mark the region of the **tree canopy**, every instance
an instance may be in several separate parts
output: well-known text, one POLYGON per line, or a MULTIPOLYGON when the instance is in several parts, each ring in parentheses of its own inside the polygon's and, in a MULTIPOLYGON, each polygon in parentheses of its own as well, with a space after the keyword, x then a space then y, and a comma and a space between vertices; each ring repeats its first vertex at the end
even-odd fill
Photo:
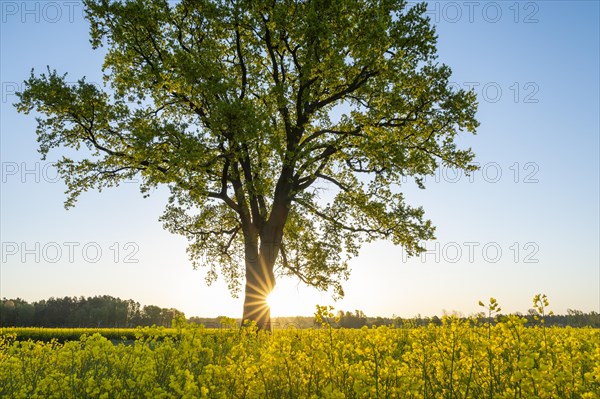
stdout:
POLYGON ((143 194, 160 185, 168 185, 171 195, 161 220, 168 231, 186 236, 189 241, 188 253, 195 266, 208 266, 208 283, 223 275, 233 294, 239 293, 245 280, 244 318, 268 323, 264 299, 274 286, 276 274, 296 276, 305 284, 343 296, 342 281, 349 276, 348 261, 364 242, 387 238, 413 255, 421 251, 420 241, 433 238, 434 228, 421 207, 408 206, 402 194, 402 184, 409 175, 423 188, 423 177, 432 174, 440 164, 474 171, 472 150, 457 148, 455 140, 459 132, 476 133, 476 96, 449 84, 450 68, 436 60, 436 32, 425 14, 426 4, 408 7, 405 0, 277 0, 265 1, 233 0, 129 1, 84 0, 93 48, 104 48, 104 90, 82 79, 75 85, 67 84, 66 75, 53 70, 28 78, 17 106, 21 112, 40 112, 37 131, 43 157, 55 146, 79 150, 80 158, 61 157, 56 164, 68 188, 67 208, 74 205, 79 194, 90 189, 103 189, 138 176, 143 194))

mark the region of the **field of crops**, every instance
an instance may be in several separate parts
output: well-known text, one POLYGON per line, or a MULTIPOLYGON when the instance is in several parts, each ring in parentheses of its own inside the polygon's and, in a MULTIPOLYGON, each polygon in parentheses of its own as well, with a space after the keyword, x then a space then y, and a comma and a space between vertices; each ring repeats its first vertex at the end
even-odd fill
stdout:
POLYGON ((268 333, 247 329, 210 330, 180 321, 174 330, 144 329, 133 342, 116 343, 99 334, 85 335, 74 341, 57 342, 23 341, 8 332, 0 337, 0 397, 7 398, 361 398, 600 398, 600 331, 595 329, 525 327, 523 319, 511 315, 493 326, 481 321, 444 318, 442 326, 410 328, 334 329, 328 327, 306 330, 278 330, 268 333))
MULTIPOLYGON (((115 343, 122 341, 132 341, 139 338, 146 338, 150 335, 156 335, 159 330, 154 328, 148 328, 144 329, 138 328, 50 328, 28 327, 12 327, 8 328, 0 328, 0 336, 13 336, 15 340, 22 341, 30 340, 47 342, 54 341, 60 343, 64 343, 68 341, 79 340, 82 335, 91 335, 98 334, 115 343)), ((160 336, 169 336, 178 334, 178 330, 162 328, 160 331, 160 336)))

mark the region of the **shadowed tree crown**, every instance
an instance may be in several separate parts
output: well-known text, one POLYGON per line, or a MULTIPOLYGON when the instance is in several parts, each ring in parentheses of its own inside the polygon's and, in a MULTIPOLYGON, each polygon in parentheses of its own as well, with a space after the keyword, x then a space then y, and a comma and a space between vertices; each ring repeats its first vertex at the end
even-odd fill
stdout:
POLYGON ((208 283, 222 275, 235 295, 245 283, 244 319, 254 320, 263 328, 269 323, 269 310, 264 299, 273 288, 276 275, 294 275, 305 284, 343 296, 341 282, 348 277, 348 260, 357 254, 361 243, 379 239, 390 240, 413 255, 423 250, 419 242, 433 238, 434 229, 421 208, 406 205, 400 188, 408 175, 422 187, 422 178, 433 173, 440 164, 473 171, 471 149, 459 150, 454 141, 460 131, 474 133, 477 126, 475 94, 453 89, 449 83, 450 69, 436 60, 436 34, 425 14, 426 4, 408 7, 404 0, 276 0, 266 1, 236 0, 126 1, 84 0, 93 48, 104 48, 104 90, 82 79, 75 85, 67 84, 66 76, 53 70, 29 77, 16 105, 20 112, 39 112, 37 133, 43 157, 54 147, 79 150, 77 159, 64 156, 56 163, 68 189, 67 207, 73 206, 80 192, 105 188, 136 176, 144 194, 164 183, 171 192, 162 220, 166 229, 189 239, 188 253, 194 265, 206 266, 208 283))

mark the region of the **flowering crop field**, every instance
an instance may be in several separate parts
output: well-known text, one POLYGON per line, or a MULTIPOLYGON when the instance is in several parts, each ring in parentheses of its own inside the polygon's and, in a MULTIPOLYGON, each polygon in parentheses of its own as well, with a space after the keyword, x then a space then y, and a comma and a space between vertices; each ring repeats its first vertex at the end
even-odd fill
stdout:
POLYGON ((50 328, 28 327, 11 327, 0 329, 0 335, 14 335, 15 339, 22 341, 30 339, 34 341, 44 341, 48 342, 52 340, 59 342, 63 342, 73 340, 79 340, 82 335, 92 335, 97 333, 111 340, 132 340, 136 338, 136 334, 140 334, 141 330, 133 328, 50 328))
POLYGON ((523 318, 509 316, 494 325, 479 321, 445 317, 441 326, 406 328, 365 328, 358 330, 325 328, 306 330, 276 330, 272 333, 258 332, 253 328, 221 330, 212 330, 178 321, 174 331, 160 328, 140 330, 135 340, 116 344, 99 334, 83 335, 77 340, 61 343, 55 340, 48 342, 15 339, 15 334, 5 333, 0 338, 0 398, 358 398, 600 398, 600 331, 592 328, 525 327, 523 318))

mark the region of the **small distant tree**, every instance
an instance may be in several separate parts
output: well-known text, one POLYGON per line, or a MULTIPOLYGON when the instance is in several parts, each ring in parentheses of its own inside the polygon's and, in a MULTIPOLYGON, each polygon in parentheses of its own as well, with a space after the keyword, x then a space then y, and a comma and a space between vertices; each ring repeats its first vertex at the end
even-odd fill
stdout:
POLYGON ((104 76, 108 89, 104 91, 82 78, 76 85, 68 85, 66 76, 53 70, 29 77, 16 105, 20 112, 39 111, 37 134, 43 156, 57 146, 81 151, 76 159, 64 155, 56 164, 68 188, 67 208, 73 206, 79 194, 92 188, 103 189, 137 177, 146 196, 156 186, 167 185, 171 195, 162 220, 167 230, 187 237, 193 266, 208 265, 207 282, 213 282, 221 272, 235 296, 245 281, 244 320, 255 320, 260 328, 269 326, 270 314, 266 299, 275 284, 275 274, 295 276, 307 285, 343 295, 341 282, 349 276, 348 259, 357 254, 361 243, 387 238, 413 255, 422 251, 421 241, 433 238, 434 228, 421 208, 407 205, 400 190, 409 175, 419 184, 441 164, 467 171, 474 170, 472 151, 457 147, 458 132, 476 132, 476 95, 453 88, 449 81, 451 70, 436 59, 436 33, 427 16, 425 3, 408 7, 406 0, 287 0, 275 1, 253 0, 123 0, 84 0, 93 48, 105 47, 104 76))
POLYGON ((170 327, 175 319, 184 319, 185 317, 184 313, 173 308, 163 308, 165 309, 161 309, 161 325, 165 326, 166 327, 170 327))
POLYGON ((353 313, 347 311, 345 312, 340 310, 338 313, 339 325, 345 328, 359 328, 367 324, 367 317, 362 310, 357 310, 353 313))
POLYGON ((142 310, 142 314, 145 325, 155 325, 159 326, 162 325, 162 310, 160 307, 153 305, 145 305, 142 310))

